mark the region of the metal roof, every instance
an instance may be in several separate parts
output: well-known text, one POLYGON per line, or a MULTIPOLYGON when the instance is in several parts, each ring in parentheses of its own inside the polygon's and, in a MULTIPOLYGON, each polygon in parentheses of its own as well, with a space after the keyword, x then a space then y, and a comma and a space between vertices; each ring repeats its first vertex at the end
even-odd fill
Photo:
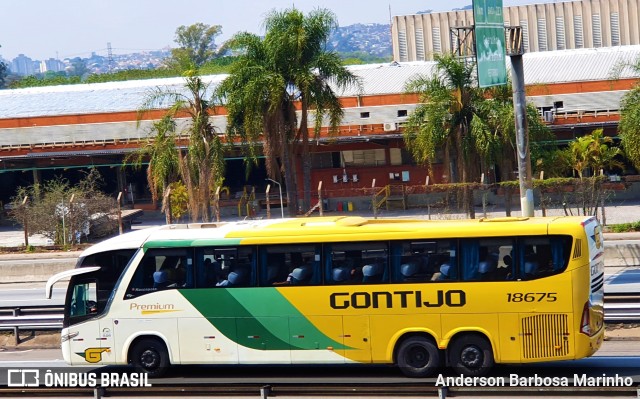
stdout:
MULTIPOLYGON (((525 77, 525 84, 550 84, 557 83, 614 80, 614 72, 618 66, 632 64, 640 60, 640 45, 600 48, 576 49, 559 51, 527 53, 523 57, 523 65, 525 77)), ((634 72, 629 66, 621 68, 618 78, 640 78, 639 72, 634 72)))
MULTIPOLYGON (((0 90, 0 119, 102 113, 129 112, 138 110, 150 91, 158 87, 178 91, 184 90, 184 78, 167 78, 90 84, 54 86, 8 90, 0 90)), ((622 46, 606 48, 570 50, 547 52, 540 52, 524 54, 525 84, 547 84, 585 81, 612 80, 615 66, 622 62, 632 63, 640 57, 640 46, 622 46)), ((342 91, 335 91, 341 96, 373 95, 403 93, 406 82, 419 75, 428 76, 435 72, 435 61, 376 64, 361 65, 348 67, 362 81, 362 91, 355 87, 342 91)), ((228 75, 215 75, 203 76, 203 80, 210 85, 210 91, 228 75)), ((634 72, 629 68, 624 68, 618 77, 624 78, 640 78, 639 74, 634 72)))

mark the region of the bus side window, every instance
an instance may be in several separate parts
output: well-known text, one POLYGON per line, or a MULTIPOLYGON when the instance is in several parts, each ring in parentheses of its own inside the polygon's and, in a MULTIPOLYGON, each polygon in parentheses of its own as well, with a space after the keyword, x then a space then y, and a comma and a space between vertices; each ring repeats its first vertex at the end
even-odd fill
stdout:
POLYGON ((226 278, 216 284, 217 287, 249 287, 254 285, 255 265, 254 247, 238 247, 236 252, 233 249, 228 253, 224 264, 228 264, 228 273, 226 278))
POLYGON ((325 257, 326 261, 325 276, 325 280, 327 284, 373 284, 388 281, 388 268, 389 252, 388 243, 384 242, 352 242, 348 243, 334 243, 325 245, 325 257))
POLYGON ((521 240, 519 248, 520 249, 518 258, 519 262, 519 278, 525 280, 540 278, 556 274, 562 272, 565 268, 568 262, 571 242, 571 238, 567 236, 541 236, 539 237, 532 237, 521 240))
POLYGON ((320 245, 306 245, 274 245, 262 246, 259 250, 260 272, 260 286, 266 286, 310 285, 319 283, 320 245))

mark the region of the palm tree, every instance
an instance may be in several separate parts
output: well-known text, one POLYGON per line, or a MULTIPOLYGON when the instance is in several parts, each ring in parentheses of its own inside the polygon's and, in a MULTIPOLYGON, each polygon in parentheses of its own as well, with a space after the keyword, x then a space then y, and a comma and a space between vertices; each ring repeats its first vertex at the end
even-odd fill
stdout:
POLYGON ((319 134, 324 116, 328 116, 330 132, 337 132, 344 113, 338 97, 331 87, 332 82, 339 91, 353 85, 358 87, 359 81, 343 64, 337 52, 326 50, 326 44, 332 30, 338 27, 336 15, 326 9, 316 9, 306 16, 297 9, 288 9, 281 12, 273 11, 266 17, 265 24, 267 32, 265 39, 266 45, 274 54, 278 69, 282 71, 290 90, 294 92, 295 100, 299 100, 301 105, 300 125, 294 143, 301 139, 303 174, 304 209, 310 208, 311 184, 311 158, 309 152, 309 140, 308 117, 310 112, 314 113, 315 124, 314 128, 315 134, 319 134))
MULTIPOLYGON (((430 169, 438 148, 444 148, 444 162, 449 171, 444 181, 468 183, 474 181, 479 175, 476 168, 471 167, 478 162, 477 154, 473 149, 474 145, 471 133, 471 122, 478 113, 478 105, 483 100, 481 90, 475 86, 474 75, 474 64, 458 60, 451 54, 435 55, 436 73, 432 76, 421 76, 408 82, 404 90, 419 94, 420 103, 409 117, 405 126, 404 137, 407 147, 417 161, 425 163, 430 169)), ((466 212, 472 219, 476 216, 469 187, 464 185, 463 200, 466 212)))
POLYGON ((267 175, 277 181, 282 181, 282 176, 286 180, 288 209, 291 215, 295 215, 297 204, 295 171, 291 157, 296 125, 295 111, 292 96, 287 90, 286 80, 280 71, 274 67, 272 50, 266 46, 266 41, 256 35, 247 32, 237 34, 226 44, 233 49, 242 49, 242 53, 231 66, 229 75, 218 87, 217 96, 227 109, 228 133, 231 142, 234 137, 239 137, 246 149, 246 159, 255 164, 258 154, 257 143, 262 142, 267 175))
POLYGON ((358 82, 356 78, 341 63, 336 53, 326 51, 324 46, 332 28, 336 26, 334 14, 322 9, 313 11, 305 17, 299 10, 288 9, 282 12, 272 11, 265 20, 266 33, 264 39, 249 33, 238 33, 227 43, 227 47, 243 51, 232 66, 230 75, 220 86, 218 94, 227 108, 229 132, 232 136, 239 136, 247 146, 249 160, 257 156, 257 143, 262 142, 268 176, 275 180, 281 180, 283 172, 286 183, 289 212, 293 217, 297 210, 297 187, 293 155, 297 153, 297 144, 301 139, 305 206, 309 206, 311 188, 308 119, 309 113, 313 111, 315 118, 315 131, 318 135, 324 117, 328 116, 331 129, 337 132, 343 113, 339 100, 329 83, 334 83, 339 89, 358 82), (301 102, 301 119, 299 129, 295 106, 296 100, 301 102))
POLYGON ((568 149, 570 152, 574 168, 581 179, 585 169, 590 168, 595 176, 601 170, 618 168, 623 170, 624 166, 617 158, 621 153, 619 148, 611 146, 612 138, 603 135, 603 129, 595 129, 590 135, 581 137, 571 143, 568 149))
MULTIPOLYGON (((483 98, 487 99, 478 103, 479 114, 472 119, 471 130, 475 147, 481 158, 482 170, 486 170, 493 165, 497 165, 500 173, 499 180, 508 181, 515 179, 511 172, 515 170, 517 163, 517 154, 515 120, 515 112, 513 104, 512 89, 511 84, 486 88, 483 98)), ((553 141, 555 137, 541 119, 535 106, 527 103, 527 122, 530 146, 530 151, 534 160, 541 156, 544 150, 539 143, 546 141, 553 141)), ((507 216, 510 216, 511 190, 506 189, 505 205, 507 216)))
MULTIPOLYGON (((131 162, 134 167, 140 168, 143 162, 148 159, 147 176, 147 180, 150 191, 152 195, 152 200, 155 204, 158 199, 158 194, 162 192, 162 198, 164 199, 170 184, 178 180, 179 176, 178 167, 178 153, 176 145, 176 124, 174 119, 169 115, 165 115, 160 120, 153 122, 149 136, 144 145, 134 152, 128 155, 125 159, 125 163, 131 162)), ((169 207, 163 202, 162 210, 165 212, 165 216, 168 224, 171 219, 169 207)))
POLYGON ((190 120, 181 133, 188 136, 189 142, 186 153, 177 149, 178 164, 180 174, 189 194, 189 212, 192 221, 210 221, 211 188, 221 184, 224 176, 224 149, 220 136, 215 131, 209 120, 211 105, 209 101, 205 99, 210 94, 208 85, 194 72, 185 77, 185 85, 186 91, 157 87, 149 93, 139 111, 139 118, 150 110, 160 108, 167 104, 171 104, 163 117, 173 120, 178 116, 187 115, 190 120))

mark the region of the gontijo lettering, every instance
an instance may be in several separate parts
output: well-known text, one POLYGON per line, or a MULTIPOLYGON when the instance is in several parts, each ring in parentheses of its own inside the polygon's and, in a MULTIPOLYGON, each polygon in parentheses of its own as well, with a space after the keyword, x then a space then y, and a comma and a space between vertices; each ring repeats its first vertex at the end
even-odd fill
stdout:
POLYGON ((426 293, 422 291, 385 291, 363 292, 356 292, 350 293, 344 292, 332 293, 330 296, 330 306, 334 309, 342 309, 353 308, 357 309, 376 308, 392 308, 396 307, 403 308, 413 307, 417 308, 426 307, 440 307, 444 306, 453 307, 462 307, 466 305, 466 293, 462 290, 438 290, 433 293, 426 293))

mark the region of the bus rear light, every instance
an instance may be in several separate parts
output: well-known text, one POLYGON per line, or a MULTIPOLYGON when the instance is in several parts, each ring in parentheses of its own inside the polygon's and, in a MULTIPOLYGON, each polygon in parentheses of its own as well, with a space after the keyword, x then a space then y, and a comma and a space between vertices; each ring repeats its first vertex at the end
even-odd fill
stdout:
POLYGON ((590 309, 589 302, 587 301, 584 306, 582 315, 581 319, 581 323, 580 332, 588 336, 591 336, 590 321, 590 309))

